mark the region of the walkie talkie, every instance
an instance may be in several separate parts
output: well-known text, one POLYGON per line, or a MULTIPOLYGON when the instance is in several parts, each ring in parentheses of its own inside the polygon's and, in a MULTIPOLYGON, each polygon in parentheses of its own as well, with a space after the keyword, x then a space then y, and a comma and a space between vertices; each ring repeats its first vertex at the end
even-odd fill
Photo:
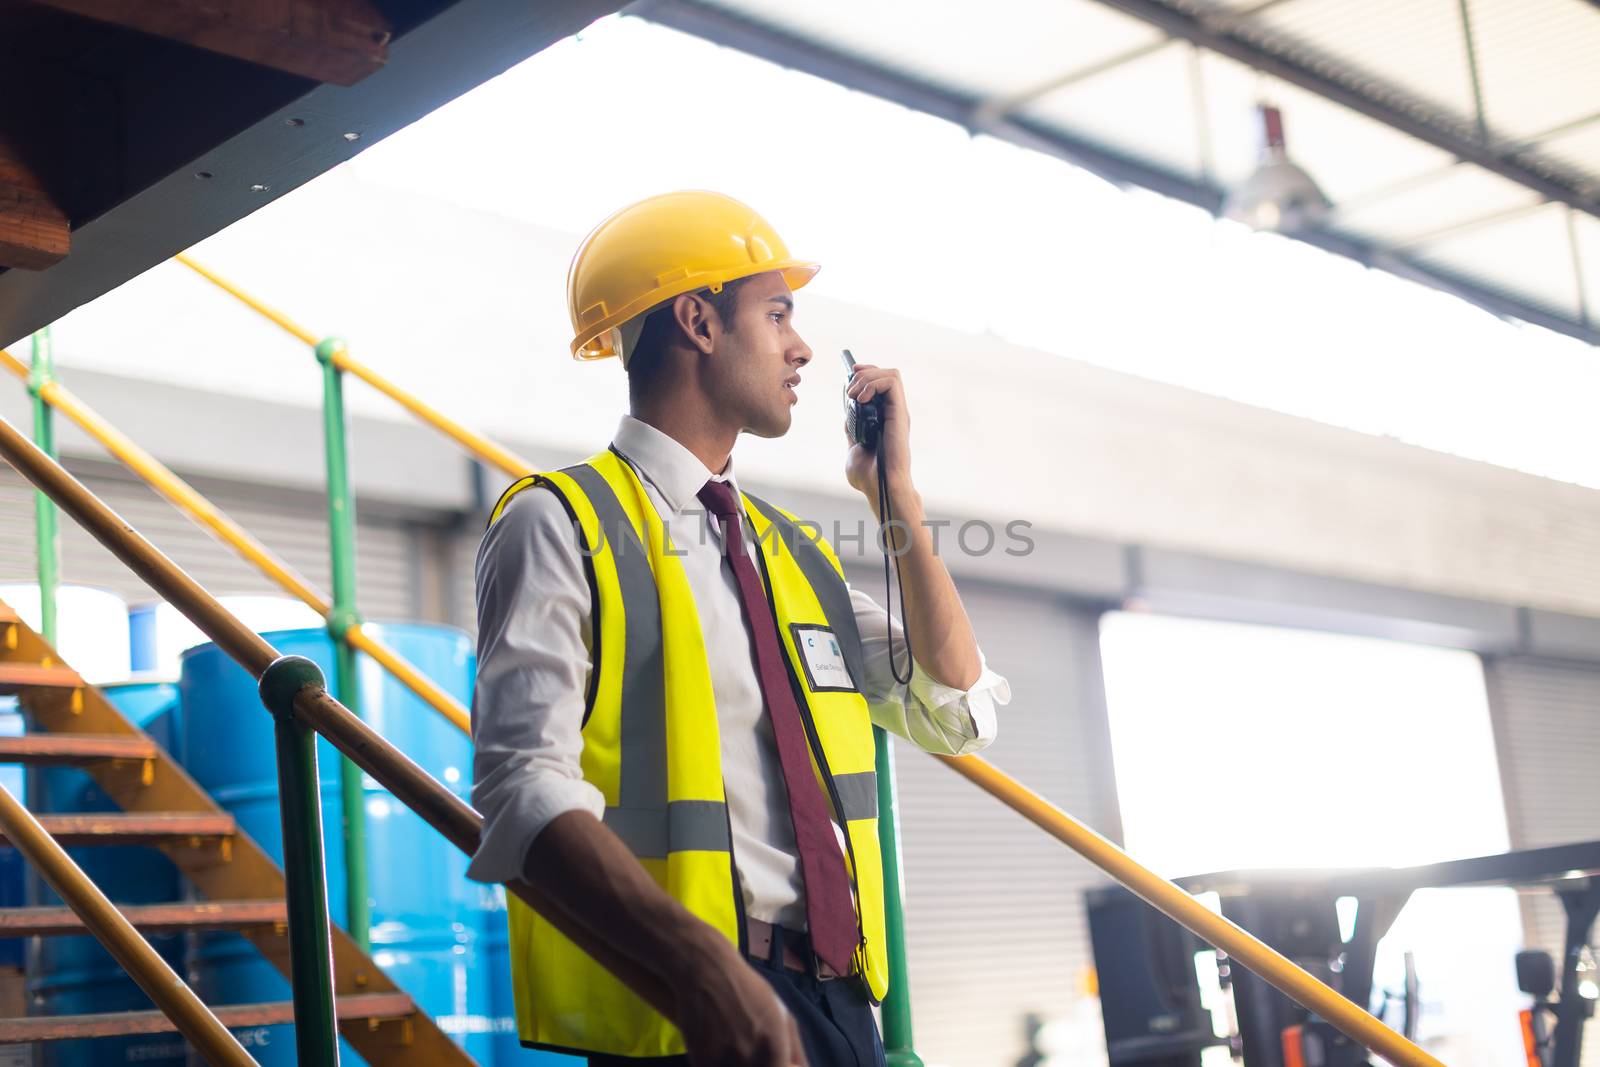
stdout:
MULTIPOLYGON (((885 531, 894 528, 888 489, 886 468, 881 455, 877 455, 882 437, 885 397, 880 393, 864 404, 845 393, 846 430, 850 439, 876 455, 879 501, 879 514, 883 520, 885 531)), ((898 684, 908 685, 912 676, 911 641, 904 614, 904 592, 898 552, 890 553, 884 539, 885 593, 886 614, 892 606, 890 595, 890 554, 894 555, 894 577, 899 588, 902 611, 902 631, 906 648, 906 660, 903 677, 894 654, 892 626, 888 635, 888 644, 891 675, 898 684)), ((846 391, 857 363, 848 348, 840 352, 847 371, 846 391)))
MULTIPOLYGON (((850 438, 870 451, 876 452, 881 435, 884 399, 881 395, 864 404, 845 395, 846 428, 850 438)), ((850 351, 844 348, 841 353, 847 372, 846 389, 856 364, 850 351)))

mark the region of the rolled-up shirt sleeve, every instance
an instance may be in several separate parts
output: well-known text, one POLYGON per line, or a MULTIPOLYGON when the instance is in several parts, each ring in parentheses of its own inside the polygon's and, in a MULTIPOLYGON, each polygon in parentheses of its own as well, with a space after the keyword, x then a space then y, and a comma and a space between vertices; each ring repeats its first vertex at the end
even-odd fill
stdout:
POLYGON ((604 812, 603 794, 581 776, 582 722, 590 658, 588 624, 590 595, 570 518, 553 493, 533 488, 517 494, 483 538, 476 562, 478 665, 472 709, 474 751, 472 801, 485 820, 480 844, 467 869, 468 878, 492 884, 520 877, 527 851, 540 831, 553 819, 569 810, 585 810, 599 818, 604 812))
POLYGON ((946 685, 929 675, 913 657, 909 684, 896 682, 890 660, 891 644, 895 663, 904 675, 906 648, 902 626, 868 595, 852 587, 851 598, 862 643, 864 677, 859 683, 874 723, 932 753, 959 756, 979 750, 993 741, 997 733, 996 705, 1005 705, 1012 699, 1008 681, 990 669, 980 647, 979 652, 981 674, 966 691, 946 685))

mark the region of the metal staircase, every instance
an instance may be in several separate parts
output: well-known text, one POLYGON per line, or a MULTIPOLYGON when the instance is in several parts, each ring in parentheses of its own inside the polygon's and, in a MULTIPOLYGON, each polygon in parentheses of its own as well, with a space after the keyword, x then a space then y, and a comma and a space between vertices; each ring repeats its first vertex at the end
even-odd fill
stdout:
MULTIPOLYGON (((64 846, 145 846, 161 849, 204 900, 119 908, 143 934, 228 929, 242 934, 288 979, 290 970, 284 874, 277 865, 154 740, 137 728, 96 688, 88 684, 6 604, 0 601, 0 695, 15 695, 27 715, 29 734, 0 740, 0 762, 82 768, 118 804, 122 812, 39 816, 39 822, 64 846)), ((474 1062, 340 930, 333 931, 335 1009, 341 1035, 370 1063, 389 1065, 468 1065, 474 1062)), ((174 1024, 158 1010, 91 1015, 0 1018, 0 1044, 170 1032, 174 1024)), ((66 907, 0 908, 0 937, 63 936, 84 933, 83 922, 66 907)), ((228 1027, 261 1026, 294 1021, 288 1001, 213 1007, 214 1014, 228 1027)))

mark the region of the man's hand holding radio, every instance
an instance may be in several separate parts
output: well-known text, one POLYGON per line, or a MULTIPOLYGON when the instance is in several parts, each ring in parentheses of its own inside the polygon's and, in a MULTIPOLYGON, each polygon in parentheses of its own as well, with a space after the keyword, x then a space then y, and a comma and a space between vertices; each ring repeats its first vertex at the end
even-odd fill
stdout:
POLYGON ((899 370, 857 363, 846 391, 846 399, 866 405, 881 397, 883 416, 876 454, 852 439, 845 469, 850 484, 867 498, 888 543, 879 545, 895 554, 900 571, 906 634, 918 661, 934 679, 963 690, 973 686, 981 674, 981 660, 971 626, 947 569, 937 555, 925 519, 922 501, 910 480, 909 415, 904 385, 899 370), (886 523, 878 482, 878 462, 885 465, 888 510, 894 522, 886 523))
MULTIPOLYGON (((899 370, 857 362, 846 390, 847 399, 866 405, 881 397, 883 417, 877 454, 851 440, 846 466, 846 475, 850 485, 867 497, 876 512, 878 505, 878 480, 877 463, 884 462, 895 517, 912 521, 912 492, 909 446, 909 416, 904 385, 899 370)), ((920 500, 915 503, 916 520, 920 521, 920 500)))

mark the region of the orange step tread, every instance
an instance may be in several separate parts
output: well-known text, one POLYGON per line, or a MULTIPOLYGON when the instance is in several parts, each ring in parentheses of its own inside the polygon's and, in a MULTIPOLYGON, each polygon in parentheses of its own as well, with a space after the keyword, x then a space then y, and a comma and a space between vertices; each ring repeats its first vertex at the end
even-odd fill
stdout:
MULTIPOLYGON (((0 1044, 6 1044, 172 1032, 176 1029, 171 1020, 159 1011, 148 1011, 68 1016, 42 1016, 0 1019, 0 1044)), ((401 1019, 416 1013, 416 1007, 410 996, 402 992, 351 995, 336 999, 336 1014, 340 1021, 401 1019)), ((256 1027, 293 1022, 293 1002, 266 1003, 210 1007, 211 1011, 227 1028, 256 1027)))
POLYGON ((59 764, 73 764, 83 761, 107 759, 149 760, 161 755, 158 746, 149 738, 135 735, 59 734, 29 734, 16 737, 0 737, 0 762, 38 765, 59 764))
MULTIPOLYGON (((193 838, 230 838, 237 830, 232 816, 218 813, 180 813, 132 814, 104 813, 38 816, 38 821, 61 845, 116 845, 155 844, 193 838)), ((8 839, 0 832, 0 844, 9 844, 8 839)))
MULTIPOLYGON (((119 910, 138 929, 146 933, 163 934, 194 930, 232 930, 279 925, 287 922, 286 902, 282 900, 246 900, 119 906, 119 910)), ((86 933, 82 920, 67 907, 25 907, 0 909, 0 937, 53 936, 81 935, 86 933)))
POLYGON ((81 676, 70 668, 58 666, 45 666, 36 663, 0 662, 0 695, 14 695, 27 688, 81 688, 85 684, 81 676))

